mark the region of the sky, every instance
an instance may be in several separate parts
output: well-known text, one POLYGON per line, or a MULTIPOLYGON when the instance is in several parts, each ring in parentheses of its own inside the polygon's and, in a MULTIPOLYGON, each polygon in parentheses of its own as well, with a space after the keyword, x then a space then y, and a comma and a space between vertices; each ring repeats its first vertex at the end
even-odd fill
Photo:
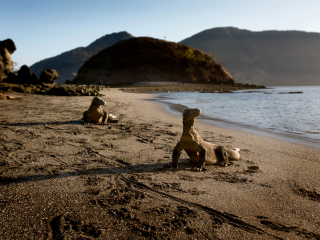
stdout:
POLYGON ((296 30, 320 33, 320 0, 314 0, 174 0, 34 0, 0 0, 0 41, 10 38, 14 41, 17 49, 11 57, 13 61, 17 64, 16 69, 25 64, 29 66, 41 60, 55 56, 78 47, 85 47, 98 38, 115 32, 126 31, 136 37, 146 36, 174 42, 178 42, 207 29, 230 26, 253 31, 278 30, 296 30))

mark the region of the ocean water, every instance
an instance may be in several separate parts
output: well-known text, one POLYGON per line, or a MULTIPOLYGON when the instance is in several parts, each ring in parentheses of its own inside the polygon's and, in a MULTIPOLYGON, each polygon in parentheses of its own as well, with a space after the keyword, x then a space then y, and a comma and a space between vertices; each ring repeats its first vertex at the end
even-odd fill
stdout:
POLYGON ((194 108, 200 108, 202 112, 201 118, 218 125, 273 137, 302 144, 308 145, 320 148, 320 86, 312 86, 300 87, 268 87, 268 89, 250 90, 243 90, 232 93, 214 93, 182 92, 166 93, 160 94, 157 98, 158 101, 167 106, 170 111, 179 114, 177 109, 183 110, 185 107, 194 108), (293 94, 289 92, 303 92, 293 94))

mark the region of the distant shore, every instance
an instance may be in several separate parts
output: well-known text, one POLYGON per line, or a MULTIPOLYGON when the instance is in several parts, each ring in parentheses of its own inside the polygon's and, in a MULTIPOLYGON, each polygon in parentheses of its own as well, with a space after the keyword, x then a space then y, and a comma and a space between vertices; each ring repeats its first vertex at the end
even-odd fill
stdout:
POLYGON ((185 152, 181 156, 178 170, 171 169, 171 157, 173 148, 180 138, 182 131, 182 117, 168 112, 163 105, 146 100, 152 98, 150 94, 124 92, 113 87, 100 92, 107 103, 104 109, 119 117, 120 121, 103 126, 94 124, 82 125, 82 114, 89 106, 93 96, 52 96, 33 94, 9 93, 22 99, 16 100, 1 100, 0 139, 1 143, 0 160, 0 213, 1 239, 129 239, 133 238, 166 239, 287 239, 320 239, 320 191, 318 177, 320 173, 320 150, 314 148, 213 125, 197 119, 194 126, 203 139, 232 148, 237 147, 241 149, 241 159, 226 167, 210 166, 203 172, 194 172, 185 152))
POLYGON ((236 83, 234 84, 196 84, 190 83, 168 82, 139 82, 141 83, 116 86, 120 89, 124 91, 140 93, 146 93, 169 92, 185 92, 183 91, 192 92, 202 92, 206 93, 215 92, 230 92, 238 90, 255 89, 265 89, 266 87, 261 85, 236 83))
POLYGON ((127 92, 146 93, 169 92, 179 92, 186 91, 193 92, 197 91, 206 93, 211 92, 220 92, 224 93, 238 90, 251 89, 263 89, 267 87, 263 86, 260 86, 252 84, 244 84, 240 83, 230 84, 222 84, 218 85, 214 84, 197 84, 173 82, 141 82, 134 84, 110 85, 112 86, 104 85, 96 85, 74 84, 61 84, 57 85, 56 83, 52 84, 18 84, 12 83, 0 82, 0 93, 6 93, 17 92, 31 94, 51 95, 62 96, 94 96, 99 95, 99 91, 100 91, 106 88, 109 89, 119 89, 127 92))

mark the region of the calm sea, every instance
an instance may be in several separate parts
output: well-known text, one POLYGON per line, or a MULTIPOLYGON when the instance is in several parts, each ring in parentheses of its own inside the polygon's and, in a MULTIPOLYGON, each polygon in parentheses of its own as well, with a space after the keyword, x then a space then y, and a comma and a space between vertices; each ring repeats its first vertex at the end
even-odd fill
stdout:
POLYGON ((312 146, 320 148, 320 86, 300 87, 269 87, 268 89, 256 90, 247 90, 237 91, 233 93, 214 93, 182 92, 166 93, 160 94, 157 100, 166 105, 171 112, 182 114, 177 110, 181 110, 186 107, 193 108, 200 108, 203 112, 201 118, 212 122, 217 125, 260 134, 298 143, 312 146), (293 94, 292 92, 303 92, 293 94))

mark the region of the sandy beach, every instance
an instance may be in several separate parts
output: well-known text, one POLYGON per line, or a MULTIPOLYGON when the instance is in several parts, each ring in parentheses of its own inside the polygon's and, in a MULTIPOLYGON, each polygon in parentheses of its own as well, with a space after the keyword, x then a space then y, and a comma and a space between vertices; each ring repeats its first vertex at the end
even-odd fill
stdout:
POLYGON ((212 165, 202 172, 194 171, 185 152, 180 158, 178 171, 171 168, 171 157, 173 148, 180 138, 182 131, 182 116, 167 112, 165 107, 152 101, 145 101, 155 95, 139 93, 126 93, 114 88, 101 91, 107 104, 102 108, 119 117, 119 122, 105 125, 83 124, 82 113, 87 110, 93 97, 65 97, 11 93, 7 95, 22 97, 18 100, 0 100, 0 239, 192 239, 320 239, 320 148, 314 148, 239 131, 215 126, 197 119, 194 127, 204 140, 233 148, 240 148, 241 159, 226 167, 212 165))

